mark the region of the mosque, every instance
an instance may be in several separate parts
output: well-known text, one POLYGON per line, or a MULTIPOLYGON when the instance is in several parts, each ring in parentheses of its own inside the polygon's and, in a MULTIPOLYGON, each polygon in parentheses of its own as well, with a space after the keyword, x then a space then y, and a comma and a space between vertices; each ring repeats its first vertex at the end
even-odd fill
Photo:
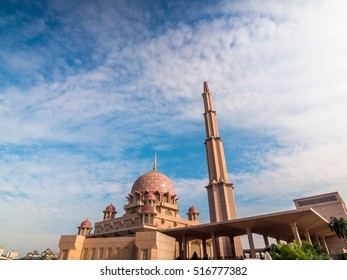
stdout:
POLYGON ((209 181, 206 187, 209 209, 210 223, 203 224, 199 223, 199 210, 193 206, 186 211, 186 218, 180 217, 178 199, 174 186, 169 178, 157 170, 156 157, 154 161, 153 170, 139 177, 134 183, 127 197, 127 202, 123 208, 125 212, 122 216, 118 216, 115 206, 111 204, 107 206, 103 212, 103 219, 94 224, 94 231, 90 221, 86 219, 78 227, 78 233, 74 235, 62 235, 59 242, 59 260, 159 260, 188 259, 193 256, 200 259, 229 259, 249 256, 251 258, 261 257, 265 247, 269 246, 270 240, 290 242, 294 240, 300 245, 303 239, 311 243, 317 243, 331 255, 342 254, 347 248, 346 244, 330 231, 328 224, 329 216, 334 216, 347 218, 347 208, 341 196, 336 192, 293 200, 297 209, 238 219, 234 196, 234 186, 229 180, 223 146, 223 142, 219 136, 216 113, 213 108, 212 93, 209 89, 207 82, 204 82, 202 95, 204 103, 204 114, 206 134, 205 142, 209 181), (254 235, 262 236, 265 245, 260 248, 255 248, 254 235), (245 236, 248 241, 248 246, 242 247, 241 236, 245 236))

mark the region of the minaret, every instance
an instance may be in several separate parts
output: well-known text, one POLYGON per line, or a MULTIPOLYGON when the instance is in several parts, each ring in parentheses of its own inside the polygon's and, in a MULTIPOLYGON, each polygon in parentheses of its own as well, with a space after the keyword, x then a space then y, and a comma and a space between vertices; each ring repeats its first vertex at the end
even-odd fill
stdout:
MULTIPOLYGON (((210 222, 217 222, 231 220, 237 218, 236 206, 233 192, 234 186, 229 181, 225 157, 223 145, 223 142, 219 136, 216 116, 216 112, 213 108, 212 97, 212 93, 209 89, 208 84, 205 80, 204 85, 204 91, 202 94, 204 102, 204 107, 205 111, 204 115, 206 132, 206 138, 205 142, 209 179, 209 183, 206 187, 208 195, 210 218, 210 222)), ((225 242, 227 240, 223 240, 224 245, 219 242, 220 251, 221 255, 229 254, 233 254, 236 252, 230 251, 230 242, 225 242), (229 250, 225 248, 229 246, 229 250), (224 244, 229 243, 229 245, 224 244)), ((239 238, 235 238, 235 249, 241 246, 241 242, 239 238)), ((218 239, 221 241, 222 237, 218 239)))
MULTIPOLYGON (((217 122, 216 117, 216 113, 213 109, 212 98, 212 94, 209 90, 207 82, 205 80, 204 85, 204 91, 203 95, 205 111, 204 115, 205 119, 206 137, 206 143, 205 141, 206 148, 208 165, 209 181, 209 185, 222 182, 229 183, 229 181, 225 159, 223 146, 223 142, 219 136, 217 122)), ((216 217, 215 221, 226 220, 224 219, 220 219, 216 217)), ((231 218, 229 216, 227 220, 231 218)))

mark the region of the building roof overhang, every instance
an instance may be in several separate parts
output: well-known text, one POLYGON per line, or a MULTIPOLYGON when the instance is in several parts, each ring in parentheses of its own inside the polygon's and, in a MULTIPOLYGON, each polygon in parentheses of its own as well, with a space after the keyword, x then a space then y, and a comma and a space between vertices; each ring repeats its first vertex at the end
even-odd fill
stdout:
POLYGON ((286 211, 235 219, 234 220, 189 226, 182 228, 160 230, 161 232, 172 237, 176 238, 176 240, 181 241, 186 237, 186 240, 199 239, 210 239, 213 233, 215 237, 226 236, 234 237, 247 234, 247 230, 250 230, 250 232, 282 240, 290 241, 294 239, 293 235, 292 226, 295 224, 301 236, 308 232, 321 238, 333 235, 328 225, 328 221, 321 216, 317 212, 310 208, 310 209, 286 211))

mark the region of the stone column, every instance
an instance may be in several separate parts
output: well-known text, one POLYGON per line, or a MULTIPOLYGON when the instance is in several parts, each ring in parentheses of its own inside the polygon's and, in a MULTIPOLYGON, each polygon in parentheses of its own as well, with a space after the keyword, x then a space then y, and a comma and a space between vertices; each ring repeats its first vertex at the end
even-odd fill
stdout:
POLYGON ((207 255, 207 248, 206 239, 203 239, 202 242, 203 250, 203 254, 202 258, 204 259, 207 255))
POLYGON ((183 245, 181 240, 180 242, 179 240, 179 258, 182 259, 183 259, 183 246, 181 245, 183 245))
POLYGON ((219 254, 219 250, 217 242, 217 238, 216 238, 214 233, 211 234, 212 243, 213 259, 218 259, 219 254))
POLYGON ((322 247, 325 252, 329 254, 330 254, 329 249, 326 242, 325 238, 324 237, 320 239, 323 246, 322 247))
POLYGON ((200 256, 201 260, 202 259, 204 258, 204 252, 202 239, 200 243, 199 241, 200 256))
POLYGON ((319 235, 315 234, 317 244, 321 247, 322 247, 318 236, 319 235))
POLYGON ((190 259, 192 256, 192 247, 191 249, 192 245, 192 242, 190 241, 191 242, 187 242, 187 259, 190 259))
POLYGON ((301 239, 299 234, 298 229, 296 225, 296 223, 291 223, 290 225, 295 239, 298 246, 301 247, 302 245, 301 239))
POLYGON ((248 240, 249 242, 250 250, 250 254, 251 258, 256 258, 255 249, 253 238, 252 234, 251 229, 248 228, 247 230, 246 228, 248 240))
POLYGON ((235 247, 234 236, 229 236, 231 248, 231 256, 232 258, 236 258, 236 252, 235 247))
POLYGON ((310 236, 310 234, 307 230, 305 233, 305 240, 308 242, 310 242, 308 243, 312 245, 312 242, 310 236))
POLYGON ((182 239, 183 247, 183 258, 181 259, 186 260, 187 258, 187 246, 186 237, 187 236, 183 235, 183 241, 182 239))

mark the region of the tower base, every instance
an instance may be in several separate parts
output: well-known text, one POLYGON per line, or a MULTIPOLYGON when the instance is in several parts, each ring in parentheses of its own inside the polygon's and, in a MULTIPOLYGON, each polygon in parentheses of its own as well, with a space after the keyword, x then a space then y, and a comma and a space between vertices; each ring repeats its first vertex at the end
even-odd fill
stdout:
POLYGON ((243 250, 242 246, 241 239, 239 236, 235 237, 230 237, 224 236, 226 237, 221 237, 217 238, 216 242, 217 250, 216 249, 217 256, 214 257, 217 259, 227 259, 241 257, 243 256, 243 250))

